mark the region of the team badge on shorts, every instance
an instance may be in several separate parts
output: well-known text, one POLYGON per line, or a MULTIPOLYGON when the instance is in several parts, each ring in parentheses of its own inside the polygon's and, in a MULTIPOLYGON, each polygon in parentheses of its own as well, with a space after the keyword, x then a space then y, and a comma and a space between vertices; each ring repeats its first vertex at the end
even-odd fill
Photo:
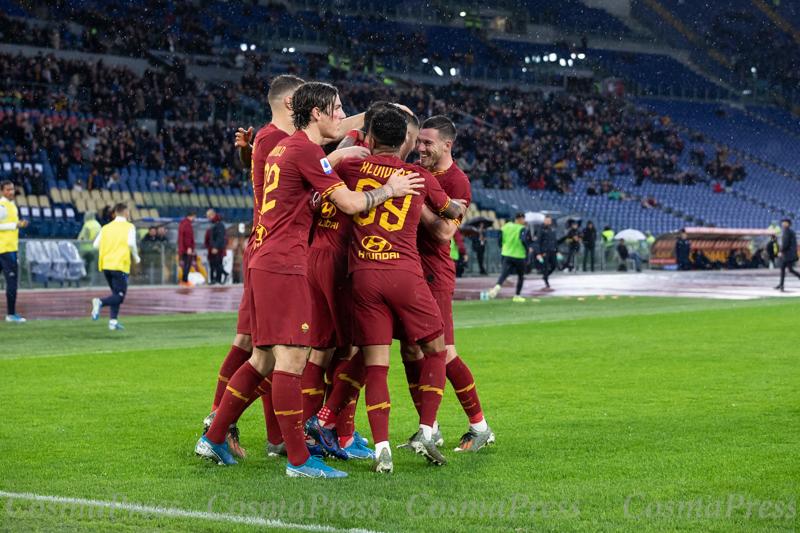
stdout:
POLYGON ((331 165, 327 158, 325 157, 320 160, 324 173, 330 175, 333 171, 332 167, 331 165))
POLYGON ((309 325, 306 323, 304 323, 301 327, 302 330, 304 335, 308 333, 309 329, 309 325))

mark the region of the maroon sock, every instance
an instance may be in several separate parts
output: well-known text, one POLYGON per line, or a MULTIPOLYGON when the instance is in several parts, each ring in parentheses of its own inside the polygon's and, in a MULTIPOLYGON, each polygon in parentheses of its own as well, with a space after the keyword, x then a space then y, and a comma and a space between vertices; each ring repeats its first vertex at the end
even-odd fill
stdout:
POLYGON ((483 418, 481 406, 479 398, 472 373, 466 364, 457 355, 456 358, 446 365, 446 376, 452 385, 463 409, 469 418, 470 423, 475 423, 480 422, 483 418))
POLYGON ((261 395, 265 419, 267 435, 267 440, 274 445, 278 445, 284 442, 280 426, 276 416, 275 415, 272 402, 272 393, 271 389, 272 385, 273 373, 270 373, 265 379, 269 384, 270 388, 269 392, 261 395))
POLYGON ((243 410, 241 411, 244 412, 254 402, 269 391, 271 394, 271 383, 264 378, 259 384, 256 388, 254 392, 250 397, 243 410))
POLYGON ((421 403, 420 414, 420 425, 432 426, 436 419, 437 413, 442 400, 443 392, 446 382, 446 371, 445 367, 446 355, 446 350, 426 355, 425 362, 420 380, 419 386, 421 403))
POLYGON ((276 417, 280 425, 286 447, 289 465, 299 466, 305 463, 309 458, 303 426, 303 398, 301 382, 301 376, 294 374, 275 370, 273 374, 272 388, 273 394, 273 405, 276 417))
POLYGON ((230 380, 234 373, 251 357, 251 353, 233 344, 220 369, 218 379, 212 410, 213 411, 217 410, 230 380))
POLYGON ((333 377, 337 367, 341 364, 341 360, 336 360, 331 362, 325 372, 324 378, 325 388, 325 394, 324 398, 326 399, 332 394, 333 388, 333 377))
POLYGON ((403 362, 412 400, 419 415, 420 414, 421 404, 421 399, 419 391, 419 385, 421 376, 425 361, 424 358, 416 361, 405 361, 403 362))
POLYGON ((374 365, 366 367, 366 389, 365 394, 367 414, 374 442, 383 442, 389 440, 389 417, 391 406, 387 380, 389 367, 374 365))
POLYGON ((346 446, 346 442, 353 436, 355 431, 354 424, 354 418, 359 396, 357 395, 340 413, 338 417, 336 426, 338 435, 340 439, 340 444, 344 447, 346 446))
POLYGON ((324 379, 325 373, 325 369, 312 362, 307 362, 304 369, 301 380, 303 403, 303 421, 306 421, 318 412, 324 403, 325 387, 325 383, 324 379))
POLYGON ((363 352, 359 350, 351 360, 342 362, 337 368, 333 377, 333 391, 324 404, 334 415, 338 415, 356 398, 363 387, 366 379, 366 367, 363 352))
POLYGON ((210 428, 206 435, 209 441, 216 444, 222 444, 225 440, 230 425, 236 422, 251 398, 256 394, 255 390, 264 379, 249 362, 245 362, 234 374, 231 378, 210 428))

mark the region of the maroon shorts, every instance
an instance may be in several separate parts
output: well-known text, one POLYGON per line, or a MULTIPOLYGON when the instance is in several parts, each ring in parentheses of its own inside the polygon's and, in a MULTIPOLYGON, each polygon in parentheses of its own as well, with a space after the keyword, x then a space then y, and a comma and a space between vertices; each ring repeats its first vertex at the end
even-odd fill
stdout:
POLYGON ((254 346, 291 345, 308 346, 312 326, 310 297, 307 278, 301 275, 278 274, 258 269, 250 268, 251 299, 250 306, 253 313, 251 317, 251 333, 254 346))
POLYGON ((427 342, 443 334, 443 325, 439 310, 427 284, 422 277, 404 270, 357 270, 353 275, 354 314, 355 318, 354 337, 357 346, 388 345, 392 343, 394 325, 397 318, 410 340, 427 342))
POLYGON ((311 297, 312 321, 314 328, 309 334, 310 346, 316 348, 328 348, 352 345, 353 316, 352 283, 348 271, 348 258, 326 250, 311 248, 309 252, 308 267, 308 280, 311 297))
MULTIPOLYGON (((443 322, 445 341, 445 345, 454 345, 454 329, 453 322, 452 301, 453 291, 443 290, 445 291, 430 291, 439 309, 443 322)), ((394 338, 402 341, 409 342, 403 326, 397 319, 394 326, 394 338)), ((410 344, 416 344, 412 340, 410 344)))
POLYGON ((250 283, 249 266, 249 250, 245 250, 242 261, 243 275, 243 283, 244 289, 238 311, 237 327, 236 330, 237 334, 251 335, 251 317, 252 313, 251 306, 250 283))
POLYGON ((432 291, 432 295, 436 302, 440 311, 444 326, 445 344, 448 345, 454 345, 454 333, 453 316, 452 303, 453 291, 432 291))

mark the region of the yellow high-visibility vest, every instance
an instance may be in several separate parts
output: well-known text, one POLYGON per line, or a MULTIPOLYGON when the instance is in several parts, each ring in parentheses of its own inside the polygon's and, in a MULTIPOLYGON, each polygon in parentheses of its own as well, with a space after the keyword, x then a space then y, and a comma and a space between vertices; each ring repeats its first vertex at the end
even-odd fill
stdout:
POLYGON ((101 232, 99 252, 99 271, 112 270, 121 271, 125 273, 130 273, 131 255, 131 251, 128 245, 128 234, 133 225, 126 221, 119 221, 115 220, 103 227, 101 232))
MULTIPOLYGON (((18 251, 18 241, 19 229, 12 230, 0 231, 0 253, 14 252, 18 251)), ((19 220, 17 207, 13 202, 7 201, 2 201, 3 205, 7 208, 8 212, 7 219, 2 223, 17 223, 19 220)))

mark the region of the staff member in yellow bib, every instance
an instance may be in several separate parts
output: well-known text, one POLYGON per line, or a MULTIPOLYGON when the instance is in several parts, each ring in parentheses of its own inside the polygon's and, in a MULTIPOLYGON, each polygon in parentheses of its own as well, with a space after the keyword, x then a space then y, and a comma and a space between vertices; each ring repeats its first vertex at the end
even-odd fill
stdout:
POLYGON ((0 225, 0 264, 6 280, 6 289, 7 309, 6 322, 21 323, 27 322, 17 314, 15 308, 18 284, 18 267, 17 260, 19 228, 27 227, 28 222, 24 220, 19 220, 18 211, 14 202, 15 192, 15 186, 11 181, 5 180, 0 183, 0 206, 4 207, 7 215, 0 225))
POLYGON ((103 299, 96 298, 92 300, 92 319, 97 321, 102 306, 110 306, 109 330, 123 330, 117 319, 120 305, 123 303, 127 289, 132 255, 136 264, 141 262, 136 245, 136 233, 135 226, 128 221, 129 210, 126 204, 120 203, 115 206, 115 217, 113 221, 104 226, 94 242, 93 247, 99 250, 99 270, 103 272, 112 291, 111 295, 103 299))

